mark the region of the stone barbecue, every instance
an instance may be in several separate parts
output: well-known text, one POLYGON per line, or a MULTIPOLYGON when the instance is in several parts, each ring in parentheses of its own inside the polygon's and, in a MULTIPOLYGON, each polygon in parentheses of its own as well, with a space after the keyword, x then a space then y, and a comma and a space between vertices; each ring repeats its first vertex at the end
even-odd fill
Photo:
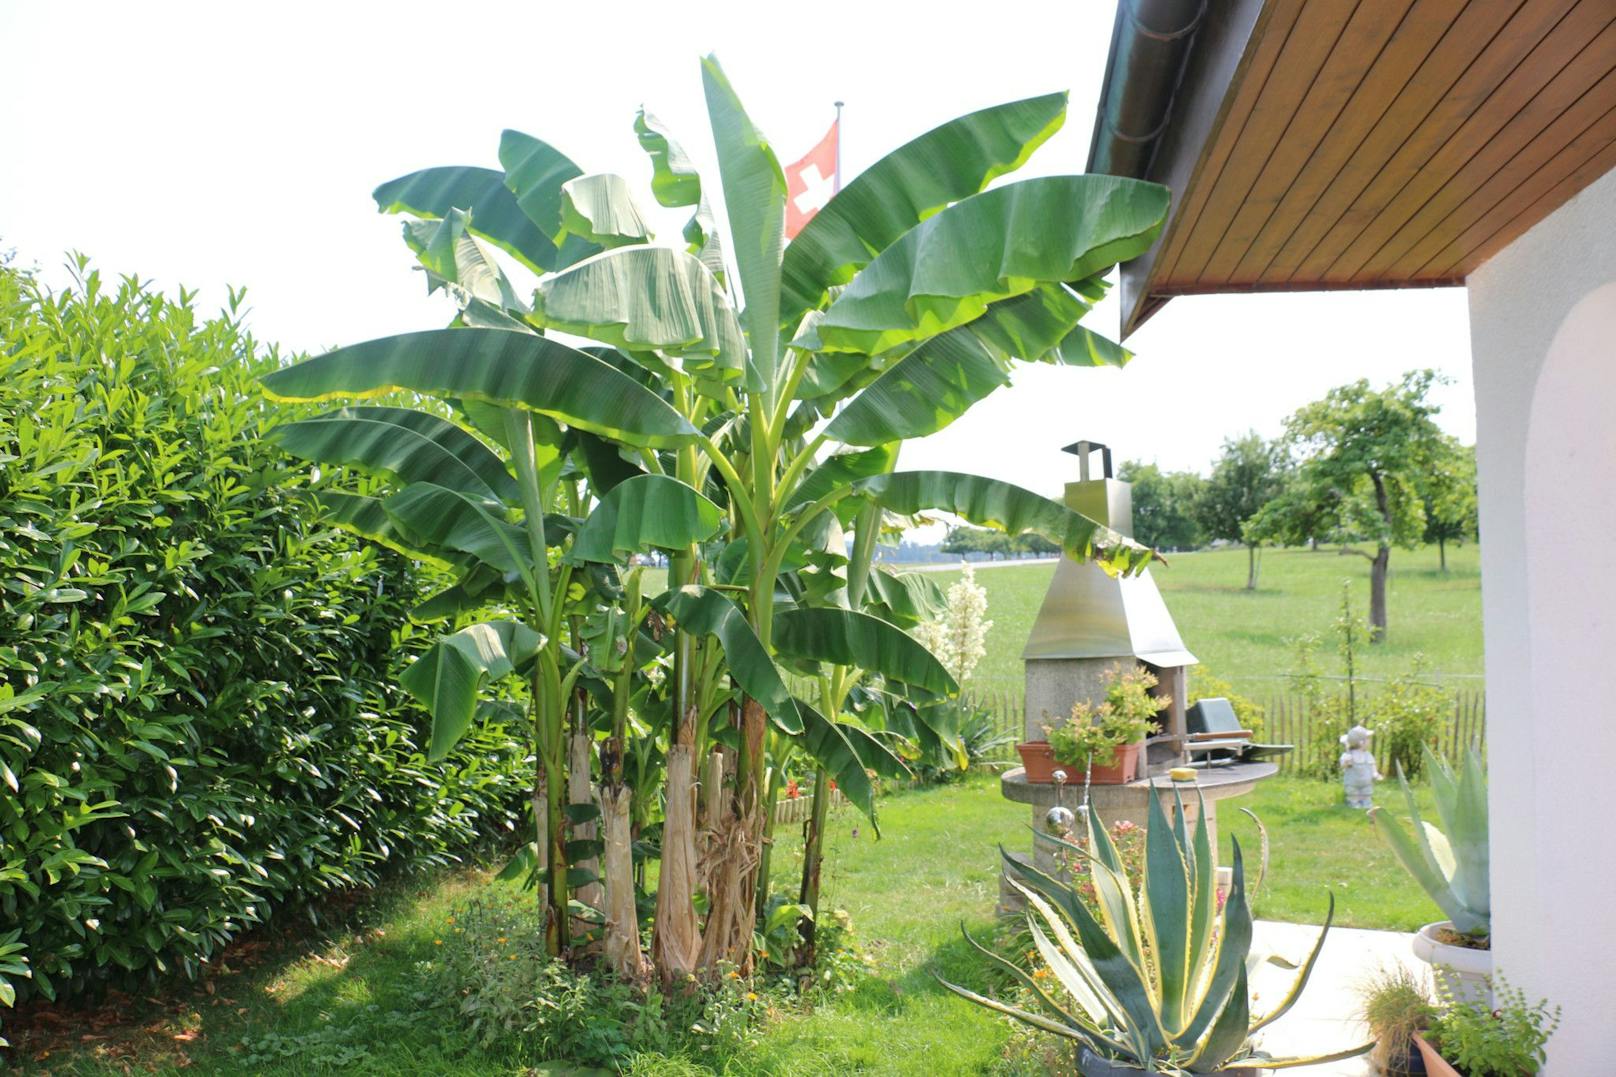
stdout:
MULTIPOLYGON (((1064 722, 1078 700, 1100 703, 1109 673, 1139 665, 1158 678, 1156 693, 1172 698, 1155 729, 1144 741, 1139 779, 1125 784, 1084 786, 1084 774, 1074 770, 1064 783, 1030 782, 1022 768, 1011 769, 1000 780, 1005 797, 1031 806, 1033 832, 1042 835, 1074 822, 1082 834, 1084 806, 1092 807, 1109 826, 1126 819, 1143 827, 1148 819, 1150 788, 1161 790, 1169 815, 1174 811, 1174 787, 1183 796, 1186 822, 1193 824, 1199 804, 1204 802, 1216 849, 1216 800, 1249 792, 1257 781, 1277 773, 1275 764, 1263 761, 1213 762, 1206 753, 1195 750, 1196 737, 1186 730, 1186 700, 1189 690, 1188 669, 1198 660, 1188 651, 1149 570, 1127 578, 1111 577, 1095 564, 1062 557, 1023 651, 1025 674, 1025 740, 1046 740, 1046 727, 1064 722), (1174 782, 1168 772, 1193 764, 1198 767, 1194 781, 1174 782)), ((1079 458, 1079 479, 1065 487, 1065 505, 1123 534, 1132 536, 1131 487, 1113 476, 1110 448, 1098 443, 1080 441, 1064 448, 1079 458)), ((1057 870, 1054 842, 1035 838, 1032 860, 1045 872, 1057 870)), ((1006 885, 1001 887, 1001 911, 1019 909, 1021 896, 1006 885)))

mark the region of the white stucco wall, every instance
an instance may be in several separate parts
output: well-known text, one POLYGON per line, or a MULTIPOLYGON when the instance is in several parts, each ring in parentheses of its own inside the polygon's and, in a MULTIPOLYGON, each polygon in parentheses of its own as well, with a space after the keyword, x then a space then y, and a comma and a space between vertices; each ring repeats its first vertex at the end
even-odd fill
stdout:
POLYGON ((1616 506, 1616 171, 1604 176, 1475 272, 1468 281, 1477 414, 1489 759, 1494 951, 1496 968, 1533 997, 1547 996, 1565 1007, 1562 1028, 1550 1045, 1550 1074, 1616 1074, 1616 793, 1616 506))

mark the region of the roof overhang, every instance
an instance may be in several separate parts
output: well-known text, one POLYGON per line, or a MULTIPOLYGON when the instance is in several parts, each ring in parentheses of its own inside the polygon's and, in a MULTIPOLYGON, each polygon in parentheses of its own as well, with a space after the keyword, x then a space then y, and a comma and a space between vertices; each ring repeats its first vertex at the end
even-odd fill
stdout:
POLYGON ((1607 0, 1206 0, 1204 11, 1181 0, 1120 0, 1088 169, 1162 182, 1174 192, 1169 219, 1153 249, 1122 267, 1123 335, 1133 331, 1174 295, 1453 285, 1616 163, 1616 5, 1607 0))

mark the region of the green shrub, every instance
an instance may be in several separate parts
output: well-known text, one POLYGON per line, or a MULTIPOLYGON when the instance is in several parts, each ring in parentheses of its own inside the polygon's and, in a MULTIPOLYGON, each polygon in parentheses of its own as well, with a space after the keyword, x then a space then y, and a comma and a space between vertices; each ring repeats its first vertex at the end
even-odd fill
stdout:
POLYGON ((1428 746, 1439 753, 1442 734, 1448 729, 1454 708, 1453 695, 1439 687, 1419 681, 1420 664, 1417 660, 1414 671, 1391 679, 1370 701, 1368 726, 1374 730, 1376 754, 1387 760, 1387 776, 1396 776, 1398 766, 1410 780, 1420 777, 1424 766, 1424 748, 1428 746))
POLYGON ((405 612, 417 593, 408 563, 323 524, 308 494, 324 480, 259 437, 271 416, 255 382, 279 360, 240 327, 240 293, 217 319, 198 319, 187 293, 172 301, 130 278, 111 288, 78 259, 75 286, 51 295, 26 274, 0 268, 0 784, 0 925, 0 993, 66 997, 175 970, 192 973, 227 941, 283 904, 373 882, 383 866, 439 861, 482 834, 511 826, 525 777, 519 741, 487 728, 445 765, 427 765, 421 746, 424 719, 396 686, 396 654, 411 651, 405 612))

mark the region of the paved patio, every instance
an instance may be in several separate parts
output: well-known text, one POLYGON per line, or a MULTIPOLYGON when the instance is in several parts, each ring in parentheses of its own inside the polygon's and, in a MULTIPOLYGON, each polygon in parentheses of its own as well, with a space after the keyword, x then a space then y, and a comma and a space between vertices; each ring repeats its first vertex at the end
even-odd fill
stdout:
MULTIPOLYGON (((1411 953, 1411 933, 1332 927, 1306 989, 1290 1012, 1259 1035, 1261 1046, 1275 1056, 1325 1054, 1369 1041, 1367 1027, 1358 1018, 1361 985, 1378 969, 1402 964, 1428 977, 1428 968, 1411 953)), ((1317 926, 1258 920, 1254 946, 1267 948, 1295 962, 1303 961, 1317 937, 1317 926)), ((1260 1013, 1277 1003, 1294 979, 1295 972, 1266 964, 1253 980, 1254 1011, 1260 1013)), ((1346 1061, 1284 1071, 1308 1077, 1362 1077, 1376 1073, 1364 1055, 1346 1061)))

